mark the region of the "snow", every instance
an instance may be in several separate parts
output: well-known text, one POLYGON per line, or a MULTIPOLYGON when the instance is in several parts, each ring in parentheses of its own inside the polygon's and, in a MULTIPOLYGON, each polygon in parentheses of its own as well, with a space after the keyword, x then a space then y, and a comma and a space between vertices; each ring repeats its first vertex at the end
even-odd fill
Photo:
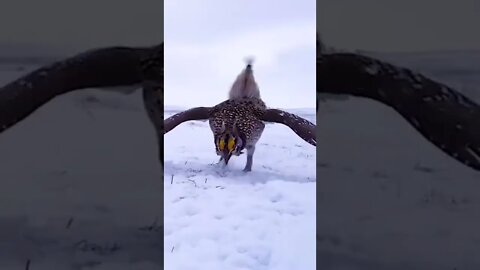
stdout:
MULTIPOLYGON (((232 158, 226 168, 217 163, 220 157, 216 156, 212 133, 207 122, 188 122, 177 127, 165 136, 164 220, 165 224, 165 269, 315 269, 316 246, 315 235, 316 203, 315 148, 302 140, 289 128, 281 125, 267 125, 263 135, 257 144, 252 171, 247 173, 242 171, 246 161, 246 155, 232 158)), ((315 109, 288 110, 315 122, 315 109)), ((165 108, 169 112, 165 117, 172 115, 176 110, 165 108)))
MULTIPOLYGON (((154 132, 143 109, 140 92, 125 96, 106 91, 90 89, 60 96, 41 108, 24 121, 0 135, 0 240, 0 269, 9 269, 41 269, 161 269, 163 242, 162 215, 162 188, 165 188, 165 232, 171 234, 166 236, 165 246, 169 253, 165 262, 166 269, 184 269, 181 264, 193 263, 195 268, 209 260, 211 268, 231 265, 233 269, 287 269, 298 266, 304 269, 311 269, 315 262, 315 161, 315 148, 299 139, 289 128, 268 124, 263 140, 258 145, 251 176, 241 175, 245 157, 233 158, 225 177, 218 176, 209 164, 218 160, 204 122, 195 122, 204 128, 194 127, 196 138, 191 132, 183 141, 175 141, 192 126, 182 124, 166 136, 166 143, 173 141, 166 150, 167 176, 162 187, 161 167, 158 165, 154 132), (192 172, 196 173, 197 189, 192 182, 183 183, 192 172), (214 222, 222 227, 204 226, 205 222, 214 222), (186 197, 175 204, 171 199, 179 197, 186 197), (290 163, 289 159, 299 160, 297 165, 290 163), (174 171, 174 184, 169 182, 174 171), (171 265, 183 258, 176 267, 171 265), (298 262, 299 255, 307 257, 298 262), (175 210, 178 218, 172 221, 175 210), (175 151, 175 147, 189 151, 175 151)), ((30 66, 23 70, 5 69, 1 77, 3 84, 36 67, 30 66)), ((314 121, 315 115, 310 112, 309 117, 314 121)), ((166 111, 178 109, 171 106, 166 111)))
MULTIPOLYGON (((0 269, 25 269, 28 262, 30 270, 49 269, 162 269, 161 251, 164 246, 165 269, 313 269, 315 256, 318 269, 480 269, 480 174, 451 159, 424 139, 402 118, 389 108, 369 100, 334 98, 320 104, 318 118, 318 151, 300 139, 289 129, 280 125, 267 125, 254 157, 253 171, 247 174, 242 172, 246 156, 233 157, 225 170, 214 165, 218 160, 206 122, 196 122, 180 125, 165 136, 165 174, 163 181, 157 159, 154 132, 143 110, 140 92, 127 96, 92 89, 58 97, 24 121, 0 135, 0 269), (165 218, 164 232, 160 226, 163 214, 165 218), (320 184, 317 190, 315 170, 320 184)), ((387 59, 410 67, 458 88, 478 102, 480 77, 479 52, 400 55, 381 55, 387 59)), ((5 83, 34 68, 20 69, 10 63, 1 67, 0 82, 5 83)), ((314 120, 315 116, 309 108, 289 111, 314 120)), ((183 107, 167 106, 168 116, 183 107)))

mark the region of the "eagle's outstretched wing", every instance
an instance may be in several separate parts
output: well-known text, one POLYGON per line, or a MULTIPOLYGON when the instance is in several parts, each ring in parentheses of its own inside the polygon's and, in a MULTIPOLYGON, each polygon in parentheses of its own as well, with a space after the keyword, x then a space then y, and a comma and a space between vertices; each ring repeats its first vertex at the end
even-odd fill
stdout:
POLYGON ((268 122, 280 123, 286 125, 291 129, 301 138, 312 145, 316 146, 316 125, 305 119, 301 117, 282 110, 276 109, 268 109, 262 114, 261 120, 268 122))
POLYGON ((40 107, 55 97, 62 94, 79 89, 98 87, 112 87, 132 85, 140 85, 143 79, 143 73, 147 68, 142 68, 148 61, 149 55, 157 55, 161 53, 163 58, 163 44, 155 46, 142 48, 112 47, 91 50, 40 68, 0 88, 0 133, 24 119, 40 107))
POLYGON ((184 111, 180 112, 164 120, 164 134, 168 133, 170 131, 180 124, 187 121, 198 120, 207 120, 210 116, 211 111, 212 113, 213 107, 197 107, 184 111))
POLYGON ((317 61, 317 93, 323 93, 344 94, 372 99, 392 107, 429 141, 453 158, 476 170, 480 170, 480 107, 473 101, 448 86, 432 80, 420 74, 415 73, 408 69, 395 66, 373 58, 351 53, 333 53, 320 55, 317 61))

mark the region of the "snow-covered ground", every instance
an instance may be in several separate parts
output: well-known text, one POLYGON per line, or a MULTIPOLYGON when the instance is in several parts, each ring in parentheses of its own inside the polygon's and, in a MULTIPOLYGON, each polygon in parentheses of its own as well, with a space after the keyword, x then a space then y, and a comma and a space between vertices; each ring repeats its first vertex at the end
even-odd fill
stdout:
MULTIPOLYGON (((180 126, 166 136, 166 178, 162 187, 161 169, 157 162, 154 133, 143 110, 140 93, 126 96, 92 90, 86 90, 58 97, 25 120, 0 136, 0 188, 3 194, 0 206, 0 269, 25 269, 28 262, 30 269, 160 269, 163 230, 160 226, 163 213, 161 188, 165 188, 165 269, 200 269, 200 265, 210 269, 255 269, 315 269, 315 148, 301 140, 287 127, 269 124, 255 154, 254 171, 248 175, 241 174, 245 156, 232 159, 227 171, 218 171, 210 165, 218 160, 213 151, 211 136, 204 123, 187 124, 180 126)), ((34 68, 33 66, 21 71, 14 64, 3 68, 2 82, 5 83, 34 68)), ((297 112, 315 122, 314 110, 297 112)), ((166 109, 180 109, 171 106, 166 109)))
MULTIPOLYGON (((317 266, 323 270, 338 269, 480 269, 480 174, 451 159, 423 138, 402 118, 388 107, 369 100, 352 98, 343 102, 331 101, 321 104, 318 120, 317 175, 318 182, 317 229, 318 237, 317 266)), ((389 61, 413 68, 462 90, 478 102, 480 97, 480 70, 479 53, 463 53, 437 54, 420 54, 380 55, 389 61)))
MULTIPOLYGON (((164 246, 165 269, 311 269, 316 255, 318 269, 480 269, 480 174, 451 159, 430 144, 391 109, 375 102, 361 99, 336 100, 322 103, 318 117, 318 151, 301 140, 288 127, 268 125, 255 153, 253 171, 248 174, 241 173, 246 157, 234 157, 226 171, 217 168, 212 139, 204 121, 181 125, 165 136, 165 176, 162 183, 161 169, 157 163, 154 133, 142 108, 140 92, 130 96, 87 90, 58 97, 20 124, 0 135, 0 269, 25 269, 29 259, 29 269, 161 269, 161 251, 164 246), (161 238, 160 217, 165 213, 165 243, 161 238)), ((412 67, 460 89, 480 102, 480 53, 464 53, 381 56, 398 63, 412 67)), ((0 68, 0 83, 5 83, 28 71, 9 65, 0 68)), ((310 110, 296 111, 311 120, 315 120, 310 110)))
MULTIPOLYGON (((219 159, 215 152, 213 137, 207 122, 188 122, 177 127, 165 136, 164 213, 165 231, 165 269, 179 270, 196 269, 220 270, 225 269, 262 269, 315 269, 316 243, 315 236, 316 210, 315 147, 303 141, 287 127, 280 125, 267 125, 263 135, 257 145, 252 172, 246 173, 242 171, 246 161, 246 155, 232 158, 227 167, 223 168, 217 163, 219 159)), ((315 109, 288 110, 315 122, 315 109)), ((177 111, 166 108, 166 118, 177 111)))

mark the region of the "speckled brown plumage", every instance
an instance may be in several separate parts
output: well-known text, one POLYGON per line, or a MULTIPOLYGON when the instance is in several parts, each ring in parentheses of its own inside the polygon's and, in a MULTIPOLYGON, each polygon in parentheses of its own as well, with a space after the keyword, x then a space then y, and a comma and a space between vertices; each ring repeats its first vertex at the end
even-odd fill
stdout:
POLYGON ((266 109, 266 105, 261 99, 253 98, 243 98, 239 99, 227 100, 213 107, 209 121, 211 129, 216 138, 226 131, 232 131, 234 124, 239 132, 245 136, 245 146, 255 144, 259 139, 265 126, 260 117, 266 109))
POLYGON ((229 93, 229 99, 213 107, 199 107, 190 109, 176 114, 164 120, 165 133, 169 132, 178 125, 186 121, 195 120, 209 120, 209 124, 213 134, 214 146, 217 153, 220 157, 220 161, 224 160, 226 166, 231 156, 242 154, 244 149, 247 151, 247 160, 244 171, 251 171, 253 162, 253 155, 255 151, 255 147, 261 136, 265 127, 264 122, 272 122, 284 124, 291 128, 296 134, 309 143, 315 146, 316 144, 314 124, 300 117, 278 109, 268 109, 262 99, 253 75, 251 61, 239 75, 235 81, 229 93))

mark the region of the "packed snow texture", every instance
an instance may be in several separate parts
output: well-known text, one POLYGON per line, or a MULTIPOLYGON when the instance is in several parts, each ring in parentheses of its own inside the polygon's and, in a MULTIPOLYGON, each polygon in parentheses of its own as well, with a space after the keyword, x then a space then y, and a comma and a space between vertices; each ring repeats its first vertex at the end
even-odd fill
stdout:
MULTIPOLYGON (((249 176, 242 173, 245 157, 234 157, 226 170, 217 169, 212 138, 202 121, 179 126, 166 136, 166 173, 163 182, 157 159, 154 133, 143 110, 140 93, 127 96, 90 90, 59 96, 21 123, 0 135, 0 269, 48 269, 161 269, 162 231, 160 225, 165 200, 165 269, 312 269, 314 217, 318 213, 316 258, 318 269, 456 269, 461 270, 480 269, 480 174, 451 159, 424 139, 402 118, 386 106, 364 99, 334 99, 320 104, 317 157, 309 157, 316 151, 287 128, 279 125, 267 125, 254 158, 253 170, 249 176), (314 159, 317 166, 318 191, 315 196, 314 159), (314 201, 316 197, 318 204, 315 211, 314 201)), ((453 52, 416 54, 379 55, 385 59, 413 68, 450 85, 479 101, 480 52, 453 52)), ((1 84, 10 81, 35 67, 30 66, 25 69, 11 63, 0 66, 1 84)), ((306 109, 299 114, 313 120, 306 109)))
MULTIPOLYGON (((213 136, 207 122, 193 121, 182 124, 165 135, 164 213, 165 257, 165 269, 187 270, 188 269, 230 270, 250 269, 254 270, 279 269, 315 269, 316 243, 315 237, 316 211, 315 147, 302 140, 288 127, 277 124, 267 124, 254 154, 252 171, 247 173, 243 172, 246 160, 246 153, 238 157, 233 156, 226 167, 218 164, 219 158, 216 154, 213 136)), ((315 123, 315 109, 288 110, 315 123)), ((165 118, 179 110, 170 110, 167 106, 165 118)))
MULTIPOLYGON (((41 108, 24 121, 0 135, 0 187, 3 194, 0 212, 0 269, 80 269, 161 269, 163 248, 161 220, 163 215, 162 188, 165 188, 165 246, 168 250, 164 269, 187 269, 188 264, 195 269, 263 269, 315 269, 315 148, 297 137, 288 127, 268 125, 255 153, 254 171, 249 175, 241 174, 244 156, 232 159, 227 171, 217 171, 209 164, 217 161, 205 123, 197 122, 181 125, 166 136, 166 177, 163 187, 154 133, 143 107, 140 92, 127 96, 91 89, 60 96, 41 108), (171 184, 171 173, 175 178, 171 184)), ((2 80, 5 84, 36 67, 32 66, 23 69, 10 64, 3 69, 2 80)), ((314 110, 304 116, 315 122, 314 110)))

